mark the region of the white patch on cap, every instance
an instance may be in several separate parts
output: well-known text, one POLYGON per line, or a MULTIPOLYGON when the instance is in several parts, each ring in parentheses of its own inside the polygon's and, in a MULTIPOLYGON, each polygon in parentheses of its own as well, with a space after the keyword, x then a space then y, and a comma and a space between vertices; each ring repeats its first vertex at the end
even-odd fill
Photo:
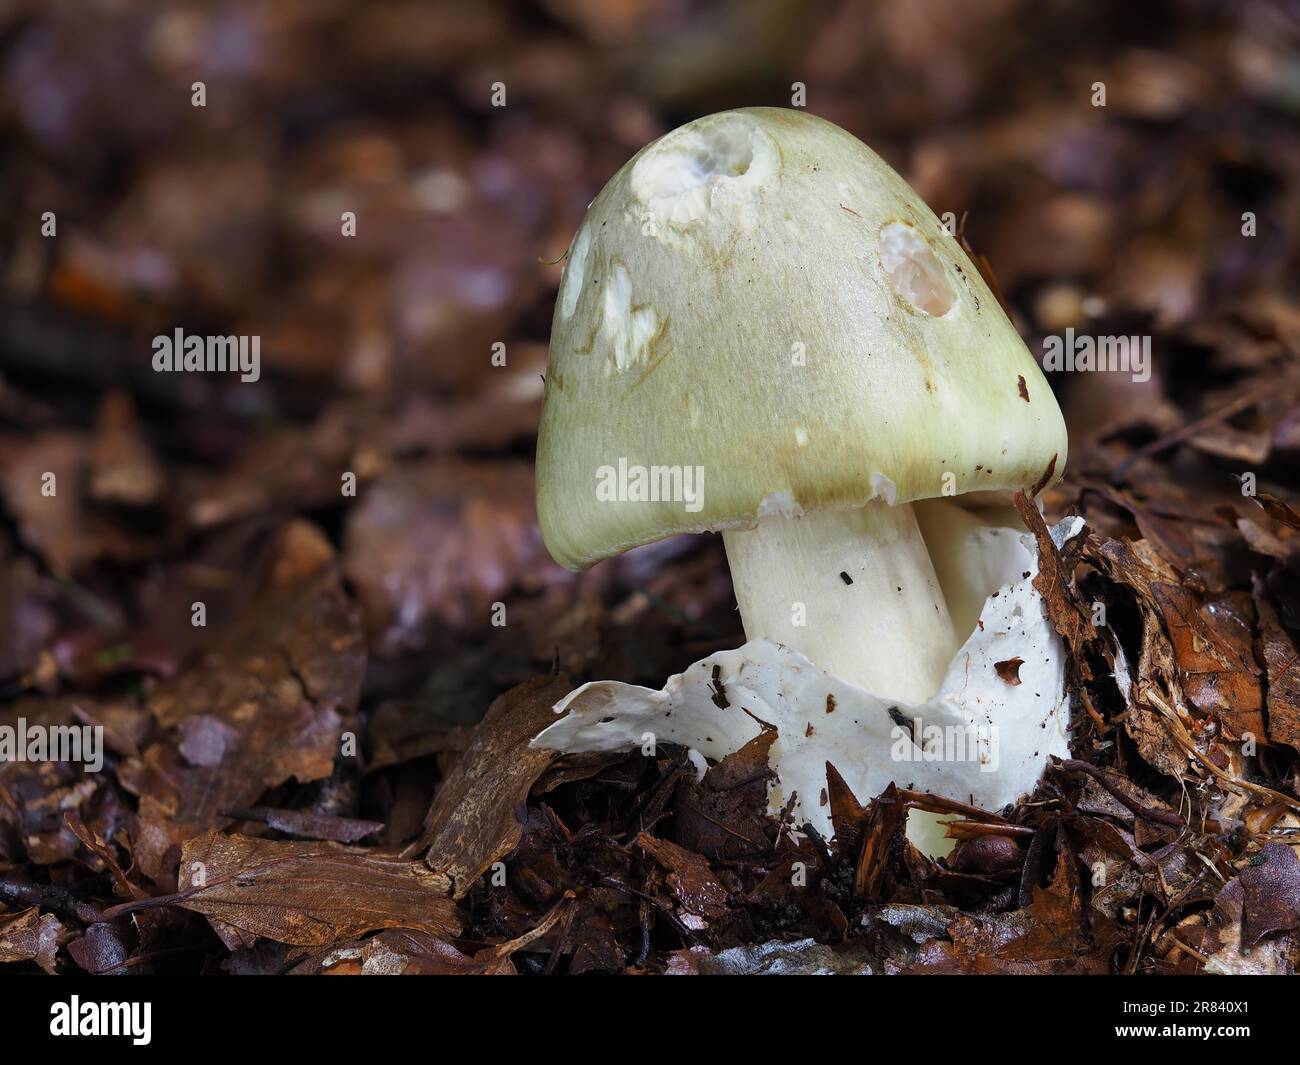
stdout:
POLYGON ((879 252, 883 267, 898 295, 912 307, 930 316, 943 317, 956 305, 957 295, 946 274, 940 261, 922 235, 912 226, 899 222, 884 225, 880 233, 879 252))
POLYGON ((891 479, 880 473, 874 473, 871 481, 872 485, 873 497, 882 499, 888 504, 892 506, 897 496, 897 486, 891 479))
POLYGON ((780 517, 786 519, 791 519, 803 516, 804 512, 802 507, 789 493, 781 492, 772 492, 764 496, 760 503, 756 513, 756 518, 761 521, 773 517, 780 517))
POLYGON ((561 315, 564 320, 570 318, 574 312, 584 284, 586 263, 590 244, 590 231, 584 226, 579 232, 573 243, 566 263, 563 270, 560 297, 561 315))
POLYGON ((648 148, 633 167, 630 179, 632 193, 654 223, 647 228, 647 235, 671 242, 673 232, 689 230, 719 214, 747 227, 756 220, 754 209, 759 189, 774 180, 779 168, 779 152, 772 138, 749 118, 734 113, 705 117, 671 132, 648 148))
POLYGON ((659 321, 655 308, 647 305, 638 307, 633 306, 632 280, 624 264, 615 263, 610 270, 603 289, 603 316, 600 335, 613 348, 614 364, 621 372, 645 359, 651 342, 658 331, 659 321))

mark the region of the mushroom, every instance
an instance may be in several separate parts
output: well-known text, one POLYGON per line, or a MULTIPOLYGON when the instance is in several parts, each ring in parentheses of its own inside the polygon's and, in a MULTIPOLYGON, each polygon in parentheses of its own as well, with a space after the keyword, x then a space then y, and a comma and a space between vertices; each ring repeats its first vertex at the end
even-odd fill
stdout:
MULTIPOLYGON (((916 513, 951 495, 995 501, 1030 485, 1040 490, 1062 474, 1067 444, 1063 419, 1044 377, 996 299, 956 240, 898 174, 846 130, 800 111, 755 107, 716 114, 686 124, 646 146, 615 175, 594 200, 568 251, 554 316, 537 457, 538 512, 545 543, 556 560, 572 570, 676 533, 722 532, 745 633, 794 648, 822 670, 883 697, 920 705, 935 696, 961 642, 941 579, 951 560, 931 553, 956 549, 938 508, 928 542, 916 513)), ((979 613, 978 604, 960 608, 966 625, 979 613)))

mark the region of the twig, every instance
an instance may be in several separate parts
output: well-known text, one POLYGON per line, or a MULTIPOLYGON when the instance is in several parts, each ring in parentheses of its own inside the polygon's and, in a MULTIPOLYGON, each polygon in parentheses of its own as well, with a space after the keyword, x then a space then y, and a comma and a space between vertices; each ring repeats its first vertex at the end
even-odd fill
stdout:
POLYGON ((1032 838, 1037 830, 1031 827, 1013 824, 1002 824, 965 820, 944 822, 948 838, 959 840, 994 836, 1032 838))
POLYGON ((950 813, 962 815, 972 820, 1002 824, 1011 824, 1008 819, 973 806, 926 792, 921 792, 909 789, 898 789, 897 796, 910 806, 928 812, 940 814, 950 813))
POLYGON ((1171 941, 1180 949, 1186 953, 1196 958, 1204 965, 1209 963, 1210 957, 1202 952, 1185 944, 1171 933, 1166 933, 1171 941))
POLYGON ((684 799, 679 799, 679 808, 691 811, 713 826, 751 846, 760 847, 766 846, 767 840, 756 841, 733 829, 721 821, 711 816, 698 806, 684 799))
POLYGON ((547 960, 544 970, 544 976, 553 974, 567 942, 571 934, 574 922, 578 912, 578 908, 575 904, 568 909, 553 949, 547 960))
MULTIPOLYGON (((1054 768, 1065 773, 1082 773, 1094 779, 1098 784, 1132 813, 1145 819, 1180 829, 1192 827, 1184 819, 1174 812, 1161 810, 1149 807, 1123 794, 1107 778, 1103 770, 1086 762, 1072 759, 1062 760, 1054 760, 1054 768)), ((1224 830, 1217 820, 1202 818, 1204 824, 1213 824, 1216 833, 1224 830)))
POLYGON ((1227 419, 1251 407, 1271 391, 1275 391, 1277 387, 1275 381, 1269 380, 1221 407, 1156 439, 1134 451, 1130 456, 1115 467, 1111 477, 1117 481, 1134 465, 1141 460, 1162 452, 1195 435, 1202 430, 1227 419))
POLYGON ((1218 767, 1197 749, 1171 707, 1155 692, 1147 691, 1147 697, 1161 713, 1162 719, 1173 738, 1185 751, 1196 759, 1213 775, 1234 790, 1251 792, 1285 804, 1292 809, 1300 812, 1300 800, 1261 785, 1236 778, 1218 767))
POLYGON ((824 864, 824 868, 828 871, 834 866, 834 859, 826 842, 820 833, 809 821, 802 826, 802 831, 811 838, 824 864))
POLYGON ((36 906, 69 916, 86 925, 103 922, 105 915, 94 906, 78 898, 66 889, 59 887, 5 879, 0 879, 0 901, 9 902, 28 907, 36 906))

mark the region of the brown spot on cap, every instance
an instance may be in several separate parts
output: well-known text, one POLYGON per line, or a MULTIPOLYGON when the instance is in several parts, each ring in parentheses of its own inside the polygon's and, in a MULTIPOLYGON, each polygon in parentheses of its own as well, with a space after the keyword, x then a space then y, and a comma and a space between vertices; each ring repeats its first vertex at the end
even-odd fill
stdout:
POLYGON ((1022 375, 1018 375, 1017 378, 1019 395, 1026 403, 1030 402, 1030 398, 1028 393, 1025 379, 1022 375))

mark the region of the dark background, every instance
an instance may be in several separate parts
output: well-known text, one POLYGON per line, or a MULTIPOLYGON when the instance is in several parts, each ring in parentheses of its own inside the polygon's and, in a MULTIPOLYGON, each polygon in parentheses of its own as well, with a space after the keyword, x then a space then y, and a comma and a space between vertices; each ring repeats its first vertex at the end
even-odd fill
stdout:
MULTIPOLYGON (((1074 469, 1108 433, 1156 435, 1211 406, 1264 358, 1257 349, 1280 335, 1293 353, 1300 320, 1285 291, 1297 263, 1292 231, 1300 218, 1300 5, 1254 2, 1073 3, 1027 0, 825 3, 554 0, 542 3, 291 2, 9 2, 0 9, 0 114, 6 145, 0 172, 0 556, 41 576, 85 583, 96 625, 59 659, 121 644, 141 615, 137 592, 113 580, 286 514, 309 514, 340 549, 376 653, 468 652, 446 629, 482 633, 491 601, 560 595, 504 653, 545 658, 575 624, 573 581, 548 562, 532 523, 530 459, 559 257, 600 185, 643 143, 691 117, 732 106, 789 103, 793 82, 805 84, 808 109, 857 133, 902 172, 937 213, 953 212, 992 269, 1030 346, 1060 330, 1154 334, 1158 367, 1146 386, 1113 374, 1055 382, 1070 419, 1074 469), (260 334, 263 379, 257 384, 151 371, 150 338, 179 326, 192 333, 260 334), (43 470, 64 470, 79 497, 55 508, 31 493, 43 470), (341 499, 339 470, 358 473, 360 497, 341 499), (357 236, 340 236, 341 211, 357 212, 357 236), (1241 213, 1256 212, 1258 236, 1241 237, 1241 213), (57 237, 41 236, 42 212, 56 212, 57 237), (507 107, 489 106, 494 81, 507 86, 507 107), (206 83, 207 107, 190 106, 193 82, 206 83), (1092 107, 1093 83, 1105 82, 1107 107, 1092 107), (507 368, 489 362, 496 342, 507 345, 507 368)), ((700 619, 726 590, 679 580, 651 615, 672 618, 673 639, 728 640, 738 629, 725 609, 703 631, 680 630, 683 613, 700 619)), ((598 598, 648 585, 663 556, 707 545, 663 546, 590 578, 598 598)), ((45 642, 0 617, 10 677, 33 670, 45 642)), ((713 559, 699 580, 726 581, 713 559)))
MULTIPOLYGON (((1300 324, 1293 297, 1300 198, 1300 5, 1255 2, 1077 3, 1048 2, 750 3, 555 0, 545 3, 123 3, 6 3, 0 36, 0 116, 7 145, 0 168, 0 560, 0 670, 11 690, 53 689, 146 661, 174 669, 186 654, 161 623, 146 640, 157 568, 177 561, 242 570, 260 535, 288 515, 307 515, 331 539, 366 618, 373 690, 383 695, 428 682, 476 717, 483 699, 555 653, 581 673, 597 658, 628 679, 653 679, 738 634, 720 558, 707 538, 649 548, 576 581, 547 559, 533 523, 530 461, 559 259, 592 196, 637 147, 686 119, 730 106, 789 103, 792 83, 804 83, 808 109, 859 134, 907 177, 937 213, 952 212, 990 266, 1030 346, 1063 329, 1154 336, 1156 374, 1143 386, 1117 374, 1054 376, 1071 427, 1073 472, 1088 469, 1088 449, 1153 439, 1231 398, 1250 377, 1294 358, 1300 324), (180 326, 188 332, 261 335, 261 382, 152 372, 150 339, 180 326), (610 606, 622 621, 660 627, 670 651, 627 661, 606 645, 610 606), (504 633, 486 626, 491 602, 510 600, 529 623, 504 633), (42 472, 67 474, 59 506, 38 494, 42 472), (686 552, 686 568, 656 584, 663 560, 686 552), (358 474, 359 496, 340 495, 341 470, 358 474), (357 212, 356 237, 339 234, 343 210, 357 212), (1258 236, 1241 236, 1242 212, 1256 213, 1258 236), (507 107, 489 106, 494 81, 506 85, 507 107), (191 106, 193 82, 206 83, 207 107, 191 106), (44 211, 57 215, 57 237, 41 235, 44 211), (491 366, 493 344, 506 345, 507 367, 491 366), (1107 106, 1092 106, 1095 82, 1105 83, 1107 106)), ((1199 436, 1204 451, 1258 461, 1269 452, 1247 416, 1199 436)))

